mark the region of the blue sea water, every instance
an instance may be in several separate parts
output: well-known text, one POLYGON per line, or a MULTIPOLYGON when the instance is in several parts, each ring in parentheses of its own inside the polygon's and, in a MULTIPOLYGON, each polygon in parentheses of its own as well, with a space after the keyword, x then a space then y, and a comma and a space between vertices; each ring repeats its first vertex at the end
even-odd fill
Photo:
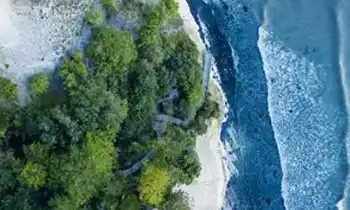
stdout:
MULTIPOLYGON (((267 87, 263 70, 261 58, 256 43, 258 39, 257 35, 257 25, 252 18, 245 14, 245 10, 241 10, 240 21, 246 24, 236 24, 231 30, 237 31, 235 37, 229 37, 225 32, 224 26, 229 17, 222 14, 228 12, 214 4, 208 5, 204 4, 200 0, 196 1, 192 0, 191 3, 194 14, 197 11, 198 16, 205 25, 209 34, 210 51, 213 55, 215 59, 221 76, 222 86, 226 94, 230 108, 228 115, 228 119, 223 128, 222 139, 230 142, 230 136, 231 129, 235 128, 236 137, 240 143, 234 152, 238 159, 235 165, 238 170, 238 175, 233 177, 229 182, 226 198, 226 204, 227 208, 242 209, 283 209, 283 200, 281 194, 281 180, 282 176, 279 157, 276 143, 268 112, 267 101, 267 87), (238 50, 232 51, 231 46, 238 50), (227 39, 235 39, 230 42, 227 39), (247 37, 248 34, 253 37, 247 37)), ((238 145, 231 145, 235 147, 238 145)))
POLYGON ((189 0, 192 13, 201 27, 202 37, 207 40, 207 48, 214 57, 222 81, 221 85, 229 104, 228 120, 223 124, 222 140, 233 148, 227 159, 234 161, 235 169, 228 183, 225 201, 223 209, 249 210, 282 209, 315 209, 320 210, 337 209, 336 204, 344 197, 345 209, 350 209, 347 204, 349 199, 348 162, 347 153, 349 145, 349 132, 348 114, 350 102, 350 94, 348 90, 350 83, 349 59, 350 53, 349 43, 350 37, 350 1, 340 0, 323 0, 315 1, 293 0, 189 0))

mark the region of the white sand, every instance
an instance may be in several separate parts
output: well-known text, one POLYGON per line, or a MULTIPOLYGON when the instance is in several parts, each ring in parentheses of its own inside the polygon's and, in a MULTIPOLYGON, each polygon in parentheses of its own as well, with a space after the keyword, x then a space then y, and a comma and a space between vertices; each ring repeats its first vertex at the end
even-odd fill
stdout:
MULTIPOLYGON (((191 184, 187 186, 181 186, 180 189, 189 194, 192 210, 218 210, 222 208, 226 187, 226 171, 223 159, 223 147, 220 138, 220 136, 223 118, 223 112, 224 108, 223 97, 219 89, 211 78, 208 88, 208 90, 211 94, 214 100, 220 102, 220 106, 222 115, 219 119, 212 120, 209 125, 207 133, 197 138, 196 150, 198 154, 202 169, 199 177, 191 184)), ((184 29, 189 35, 192 40, 197 44, 198 48, 202 54, 205 50, 205 46, 200 37, 199 32, 199 28, 194 19, 187 4, 186 0, 179 0, 179 12, 184 22, 184 29)))
POLYGON ((15 29, 12 23, 10 18, 9 11, 10 9, 9 0, 1 0, 0 3, 0 43, 4 43, 8 42, 11 38, 11 35, 15 34, 15 29))
POLYGON ((205 46, 201 38, 200 37, 199 31, 199 27, 196 23, 195 20, 190 11, 190 9, 186 0, 178 0, 179 6, 179 13, 184 23, 183 26, 184 30, 196 44, 200 52, 204 52, 205 50, 205 46))
MULTIPOLYGON (((222 123, 222 116, 220 119, 216 119, 211 121, 208 128, 207 133, 197 138, 196 151, 197 151, 202 168, 200 175, 193 183, 187 186, 182 186, 181 189, 188 193, 190 198, 191 208, 194 210, 218 210, 222 208, 226 187, 226 172, 223 159, 222 145, 220 139, 220 135, 222 123)), ((214 84, 215 83, 210 83, 209 90, 216 101, 222 101, 222 95, 214 84)), ((223 108, 222 103, 221 104, 221 108, 223 108)))
POLYGON ((338 210, 345 210, 346 208, 345 203, 345 199, 344 198, 340 200, 337 204, 337 206, 338 210))
POLYGON ((0 0, 0 75, 4 75, 11 79, 19 85, 20 93, 20 99, 23 100, 26 94, 26 84, 28 77, 36 73, 53 71, 56 66, 67 51, 72 48, 79 38, 79 32, 81 28, 84 10, 91 4, 92 0, 19 0, 0 0), (4 68, 8 64, 10 68, 4 68))

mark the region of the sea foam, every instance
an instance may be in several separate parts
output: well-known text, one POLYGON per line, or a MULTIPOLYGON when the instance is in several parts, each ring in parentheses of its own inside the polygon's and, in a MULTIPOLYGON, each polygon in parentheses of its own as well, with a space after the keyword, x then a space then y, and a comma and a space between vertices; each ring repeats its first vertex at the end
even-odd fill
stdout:
POLYGON ((347 172, 347 163, 344 142, 344 130, 348 124, 341 96, 342 91, 333 74, 338 74, 336 70, 332 69, 326 64, 316 64, 301 55, 296 54, 267 29, 267 25, 259 28, 259 39, 258 44, 262 57, 268 85, 268 95, 269 111, 280 155, 283 174, 282 191, 286 209, 334 209, 342 194, 344 179, 347 172), (328 87, 330 83, 334 87, 328 87))

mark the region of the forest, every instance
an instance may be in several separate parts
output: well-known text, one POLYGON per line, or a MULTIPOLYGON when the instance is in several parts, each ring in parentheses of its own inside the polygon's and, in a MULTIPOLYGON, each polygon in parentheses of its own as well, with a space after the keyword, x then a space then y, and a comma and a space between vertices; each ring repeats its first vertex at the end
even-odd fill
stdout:
POLYGON ((53 209, 66 210, 85 209, 132 210, 156 208, 162 210, 189 210, 188 198, 183 192, 173 189, 178 185, 189 184, 199 175, 201 168, 195 149, 196 136, 204 133, 207 127, 206 123, 208 119, 219 115, 219 105, 209 99, 208 94, 204 91, 201 55, 195 44, 182 29, 176 0, 161 0, 155 3, 125 0, 120 3, 110 0, 101 0, 102 7, 92 7, 86 14, 84 24, 91 32, 91 38, 83 51, 70 52, 55 72, 50 74, 42 73, 32 76, 28 82, 31 100, 24 106, 17 101, 18 89, 15 83, 4 77, 0 77, 0 209, 9 210, 53 209), (131 32, 118 29, 111 24, 117 15, 133 15, 142 20, 131 32))

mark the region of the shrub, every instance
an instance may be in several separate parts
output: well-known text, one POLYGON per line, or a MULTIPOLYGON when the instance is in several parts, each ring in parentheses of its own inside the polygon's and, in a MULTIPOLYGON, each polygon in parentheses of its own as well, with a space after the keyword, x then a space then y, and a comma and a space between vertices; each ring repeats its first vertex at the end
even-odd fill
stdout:
POLYGON ((46 166, 48 161, 49 155, 49 153, 47 149, 43 144, 35 143, 32 144, 27 146, 25 146, 23 151, 27 159, 28 160, 34 163, 39 163, 46 166))
POLYGON ((17 97, 18 93, 18 89, 17 85, 12 82, 11 80, 1 77, 0 78, 0 100, 15 100, 17 97))
POLYGON ((128 71, 131 63, 136 59, 137 53, 134 43, 131 37, 128 33, 119 31, 113 28, 107 27, 100 27, 94 29, 93 33, 92 40, 88 46, 87 51, 87 55, 94 63, 96 67, 97 72, 96 73, 104 79, 108 85, 109 90, 118 93, 125 88, 121 87, 125 82, 128 71))
POLYGON ((166 14, 167 20, 169 20, 174 17, 178 14, 179 5, 178 5, 177 1, 173 0, 163 0, 161 1, 162 7, 166 9, 166 14))
POLYGON ((32 93, 37 94, 42 94, 47 92, 49 88, 50 83, 49 80, 48 76, 44 74, 37 74, 31 79, 30 84, 30 88, 32 92, 32 93))
POLYGON ((6 135, 8 128, 8 121, 5 117, 4 119, 3 117, 0 113, 0 140, 6 137, 6 135))
POLYGON ((116 10, 116 0, 101 0, 101 2, 105 9, 106 9, 108 18, 109 18, 115 14, 116 10))
POLYGON ((121 202, 121 203, 119 207, 120 209, 131 210, 137 210, 141 209, 140 206, 140 202, 135 195, 131 195, 127 197, 121 202))
POLYGON ((213 118, 219 118, 220 116, 220 111, 219 104, 216 102, 210 99, 209 96, 207 96, 202 106, 197 112, 195 118, 190 124, 190 128, 196 132, 197 134, 201 135, 205 133, 207 129, 208 125, 207 124, 208 119, 213 118))
POLYGON ((189 203, 189 199, 187 195, 183 192, 181 191, 177 191, 175 192, 169 193, 166 198, 167 198, 165 203, 161 206, 160 210, 190 210, 189 203))
POLYGON ((38 190, 39 188, 45 184, 45 182, 47 174, 44 167, 42 165, 30 162, 28 162, 25 166, 20 176, 23 183, 27 186, 34 189, 34 190, 38 190))
POLYGON ((133 87, 130 91, 130 96, 128 100, 130 104, 130 114, 126 120, 125 125, 128 131, 124 132, 126 136, 131 137, 138 136, 150 130, 151 129, 155 119, 157 101, 156 100, 157 86, 157 82, 156 73, 153 67, 150 63, 145 60, 140 60, 135 66, 134 72, 134 76, 133 87))
POLYGON ((168 175, 166 171, 153 165, 148 165, 145 169, 141 175, 139 182, 139 185, 140 199, 146 203, 150 205, 158 206, 163 200, 164 196, 166 193, 168 186, 168 182, 169 180, 168 175))
POLYGON ((199 176, 201 170, 201 166, 199 161, 198 154, 194 151, 186 152, 185 150, 182 155, 176 160, 176 165, 175 163, 176 168, 181 170, 181 173, 179 173, 178 181, 181 183, 190 184, 195 178, 199 176))
POLYGON ((71 147, 69 155, 63 155, 53 158, 50 164, 50 177, 52 181, 59 184, 64 187, 67 196, 59 197, 53 201, 52 205, 60 205, 61 202, 78 207, 82 205, 90 199, 98 194, 100 189, 102 189, 105 184, 111 180, 112 176, 112 171, 115 167, 116 163, 116 158, 117 152, 114 146, 115 137, 115 133, 113 129, 100 132, 88 132, 81 147, 75 145, 71 147))
POLYGON ((81 52, 76 52, 70 59, 66 59, 64 62, 63 66, 59 73, 60 76, 63 80, 64 85, 66 89, 70 94, 76 92, 82 84, 83 83, 85 83, 85 80, 84 80, 88 73, 87 68, 84 63, 83 60, 83 53, 81 52))
POLYGON ((103 24, 104 16, 103 12, 95 9, 93 9, 91 10, 86 13, 85 20, 88 25, 92 27, 97 26, 99 26, 103 24))

